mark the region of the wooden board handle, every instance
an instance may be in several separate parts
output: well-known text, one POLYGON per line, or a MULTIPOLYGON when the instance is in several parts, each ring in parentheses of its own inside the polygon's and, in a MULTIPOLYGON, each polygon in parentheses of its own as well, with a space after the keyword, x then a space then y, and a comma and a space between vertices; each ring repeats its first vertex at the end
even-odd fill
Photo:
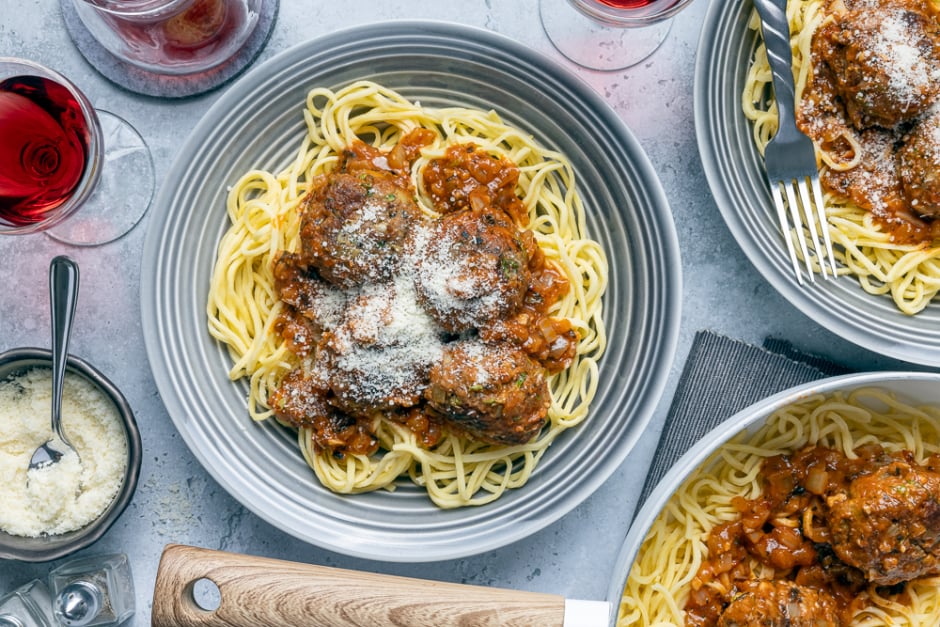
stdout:
POLYGON ((358 627, 382 625, 405 627, 466 627, 511 626, 563 627, 566 599, 556 595, 438 582, 318 566, 177 545, 167 545, 158 567, 152 610, 152 627, 358 627), (217 609, 209 611, 197 606, 193 593, 195 582, 207 578, 220 589, 221 603, 217 609))

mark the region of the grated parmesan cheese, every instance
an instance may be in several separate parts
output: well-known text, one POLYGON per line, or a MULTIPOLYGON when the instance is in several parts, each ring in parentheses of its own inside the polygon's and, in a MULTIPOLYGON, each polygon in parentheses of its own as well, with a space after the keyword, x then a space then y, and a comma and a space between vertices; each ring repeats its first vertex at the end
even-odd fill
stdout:
POLYGON ((891 11, 881 23, 878 34, 873 41, 872 53, 884 62, 884 70, 889 79, 888 88, 897 96, 899 101, 910 106, 917 103, 936 75, 929 70, 928 61, 917 47, 911 44, 912 35, 911 28, 904 22, 904 13, 900 11, 891 11))
POLYGON ((415 231, 413 239, 412 264, 409 264, 410 271, 421 287, 422 295, 429 306, 443 317, 450 318, 462 327, 476 326, 480 320, 494 317, 507 306, 505 299, 494 287, 499 278, 493 278, 491 269, 479 266, 467 267, 478 260, 474 256, 460 250, 460 230, 438 229, 432 231, 423 227, 415 231))
POLYGON ((38 367, 0 381, 0 504, 0 529, 13 535, 31 537, 60 534, 80 528, 95 520, 110 504, 122 485, 128 455, 126 438, 117 409, 104 393, 84 378, 68 373, 65 378, 62 407, 63 430, 79 454, 67 453, 56 465, 27 472, 30 459, 36 448, 49 439, 52 389, 51 369, 38 367))
POLYGON ((336 353, 334 366, 340 371, 353 376, 356 386, 356 396, 361 400, 376 402, 391 391, 399 391, 414 386, 414 374, 426 369, 439 358, 443 350, 439 327, 418 303, 412 279, 406 274, 401 274, 390 284, 369 284, 360 289, 359 296, 347 310, 344 322, 333 330, 331 346, 336 353))

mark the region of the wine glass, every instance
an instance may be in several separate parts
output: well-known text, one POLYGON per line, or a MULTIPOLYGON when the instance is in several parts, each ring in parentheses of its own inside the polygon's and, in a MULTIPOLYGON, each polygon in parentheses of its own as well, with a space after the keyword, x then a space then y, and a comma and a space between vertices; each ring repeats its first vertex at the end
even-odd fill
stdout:
POLYGON ((606 71, 622 69, 635 65, 650 56, 664 41, 672 25, 672 18, 692 0, 540 0, 539 10, 543 28, 555 48, 572 61, 586 68, 606 71))
POLYGON ((81 23, 106 50, 120 60, 145 71, 160 75, 189 76, 207 72, 226 62, 239 53, 259 23, 264 0, 71 0, 81 23))
POLYGON ((55 239, 75 245, 99 245, 119 239, 137 224, 150 205, 155 183, 153 163, 148 147, 138 133, 120 117, 104 111, 96 111, 83 93, 64 76, 35 62, 11 57, 0 57, 0 218, 0 234, 23 234, 43 231, 55 239))

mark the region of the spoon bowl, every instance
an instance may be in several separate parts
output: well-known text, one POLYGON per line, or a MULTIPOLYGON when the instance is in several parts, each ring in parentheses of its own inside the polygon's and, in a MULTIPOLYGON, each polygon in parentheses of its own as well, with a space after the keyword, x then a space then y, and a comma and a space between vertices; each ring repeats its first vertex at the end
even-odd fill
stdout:
POLYGON ((63 438, 48 440, 37 448, 30 460, 29 469, 35 470, 47 467, 60 462, 62 458, 66 453, 59 449, 64 448, 74 450, 74 448, 68 440, 63 438))
POLYGON ((53 390, 51 406, 51 422, 53 437, 38 447, 32 456, 29 465, 29 472, 49 467, 60 462, 65 455, 79 455, 63 432, 61 421, 62 396, 66 366, 68 358, 68 348, 78 291, 79 281, 79 272, 77 264, 66 256, 57 256, 50 263, 49 277, 52 337, 52 380, 53 390))

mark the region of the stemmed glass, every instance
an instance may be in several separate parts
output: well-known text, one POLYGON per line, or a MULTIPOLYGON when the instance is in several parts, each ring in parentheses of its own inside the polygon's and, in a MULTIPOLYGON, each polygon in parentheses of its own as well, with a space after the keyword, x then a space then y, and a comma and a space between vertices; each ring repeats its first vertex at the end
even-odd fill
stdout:
POLYGON ((607 71, 622 69, 635 65, 650 56, 665 41, 672 24, 672 18, 692 0, 540 0, 539 10, 543 28, 554 46, 569 59, 586 68, 607 71))
POLYGON ((85 28, 115 58, 149 72, 162 75, 193 75, 208 72, 237 55, 258 25, 265 0, 70 0, 85 28))
POLYGON ((57 240, 76 245, 100 245, 120 238, 136 225, 149 207, 154 189, 154 170, 150 152, 142 138, 126 121, 111 113, 95 110, 88 99, 72 82, 53 70, 28 60, 0 56, 0 218, 0 234, 45 232, 57 240))

